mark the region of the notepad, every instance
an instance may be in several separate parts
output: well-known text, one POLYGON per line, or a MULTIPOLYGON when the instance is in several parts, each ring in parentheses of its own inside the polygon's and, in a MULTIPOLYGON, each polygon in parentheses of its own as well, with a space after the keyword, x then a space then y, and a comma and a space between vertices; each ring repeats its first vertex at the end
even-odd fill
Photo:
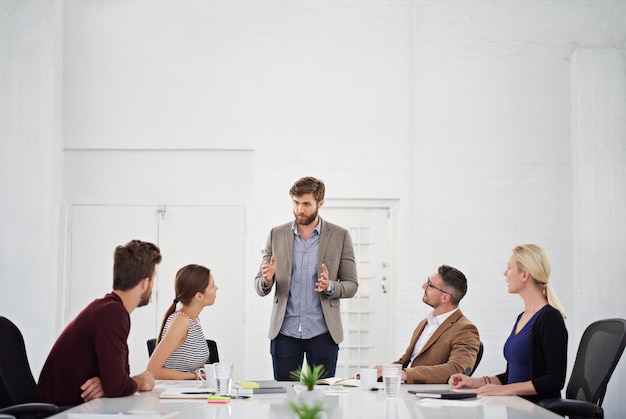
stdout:
POLYGON ((211 404, 226 404, 230 403, 231 398, 227 396, 214 396, 216 395, 208 397, 208 403, 211 404))
POLYGON ((449 399, 463 399, 476 398, 477 394, 473 392, 464 391, 446 390, 408 390, 409 393, 414 394, 418 397, 426 398, 449 399))
POLYGON ((262 387, 260 386, 262 385, 258 382, 252 381, 237 381, 236 384, 240 387, 238 388, 247 389, 254 389, 262 387))

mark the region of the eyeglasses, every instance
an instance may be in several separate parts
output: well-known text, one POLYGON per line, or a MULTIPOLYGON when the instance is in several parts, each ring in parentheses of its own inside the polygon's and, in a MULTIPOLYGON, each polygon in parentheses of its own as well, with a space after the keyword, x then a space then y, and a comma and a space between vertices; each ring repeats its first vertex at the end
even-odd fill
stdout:
POLYGON ((442 289, 437 287, 432 284, 429 278, 428 278, 426 283, 427 285, 427 287, 435 289, 441 292, 446 294, 450 294, 450 293, 442 289))

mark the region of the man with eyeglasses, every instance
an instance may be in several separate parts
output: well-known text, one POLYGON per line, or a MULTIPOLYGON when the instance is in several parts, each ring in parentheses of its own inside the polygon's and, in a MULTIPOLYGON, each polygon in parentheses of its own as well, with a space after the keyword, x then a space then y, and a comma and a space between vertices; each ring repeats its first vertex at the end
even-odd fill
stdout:
MULTIPOLYGON (((471 372, 476 360, 480 344, 479 334, 475 325, 467 318, 463 314, 459 308, 459 302, 465 295, 467 291, 467 280, 464 274, 455 268, 443 265, 422 284, 424 292, 422 301, 434 309, 419 323, 413 333, 410 343, 405 352, 395 363, 402 364, 403 368, 401 380, 411 384, 440 384, 447 383, 448 378, 453 374, 460 372, 471 372)), ((378 377, 382 377, 382 367, 377 365, 378 377)))

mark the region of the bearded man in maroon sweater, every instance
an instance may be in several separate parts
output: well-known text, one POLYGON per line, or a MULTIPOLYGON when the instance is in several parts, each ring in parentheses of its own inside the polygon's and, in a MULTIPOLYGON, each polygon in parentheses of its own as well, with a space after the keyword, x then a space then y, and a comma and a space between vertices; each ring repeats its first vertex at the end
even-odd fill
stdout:
POLYGON ((73 406, 101 397, 119 397, 131 395, 137 391, 148 391, 153 389, 155 381, 151 373, 146 371, 136 376, 130 377, 127 339, 130 329, 130 314, 134 309, 148 304, 151 296, 156 274, 156 266, 161 260, 160 250, 155 244, 134 240, 125 245, 116 247, 114 254, 114 268, 113 291, 102 298, 94 300, 67 326, 55 343, 42 369, 37 386, 37 400, 62 406, 73 406))

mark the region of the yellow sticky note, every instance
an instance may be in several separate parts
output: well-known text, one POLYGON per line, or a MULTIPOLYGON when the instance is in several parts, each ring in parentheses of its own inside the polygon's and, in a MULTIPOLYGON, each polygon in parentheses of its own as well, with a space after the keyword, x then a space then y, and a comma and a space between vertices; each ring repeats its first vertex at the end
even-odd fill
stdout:
POLYGON ((238 381, 236 382, 241 388, 246 389, 253 389, 260 388, 260 387, 259 383, 251 381, 238 381))
POLYGON ((213 404, 225 404, 230 402, 230 397, 226 396, 209 396, 208 399, 208 403, 213 404))

